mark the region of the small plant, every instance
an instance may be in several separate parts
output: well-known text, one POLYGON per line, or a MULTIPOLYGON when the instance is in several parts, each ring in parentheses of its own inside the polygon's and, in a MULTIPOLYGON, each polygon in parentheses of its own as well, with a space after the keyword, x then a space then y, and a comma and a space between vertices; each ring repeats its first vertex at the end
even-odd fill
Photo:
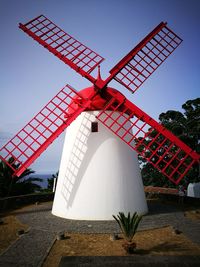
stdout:
POLYGON ((127 216, 127 218, 123 212, 119 212, 119 216, 118 214, 117 217, 113 215, 114 218, 117 222, 121 230, 125 240, 127 241, 122 245, 123 247, 127 252, 128 253, 133 253, 136 247, 136 243, 134 242, 132 242, 132 240, 137 230, 139 224, 142 218, 142 215, 138 215, 137 212, 133 213, 132 217, 130 214, 130 211, 127 216))

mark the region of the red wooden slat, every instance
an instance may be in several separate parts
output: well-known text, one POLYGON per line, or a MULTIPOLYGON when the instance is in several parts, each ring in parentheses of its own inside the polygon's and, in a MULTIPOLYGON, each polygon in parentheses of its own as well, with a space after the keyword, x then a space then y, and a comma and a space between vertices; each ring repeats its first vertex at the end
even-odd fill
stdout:
POLYGON ((84 100, 71 86, 67 85, 61 89, 59 93, 50 101, 48 103, 39 113, 0 150, 0 159, 2 160, 12 168, 14 172, 13 176, 19 176, 25 169, 29 167, 32 162, 36 160, 39 155, 57 138, 84 109, 90 104, 90 100, 84 100), (15 159, 15 164, 20 164, 20 167, 16 170, 12 165, 8 163, 8 159, 12 157, 15 159), (78 100, 82 100, 80 105, 74 105, 74 98, 78 96, 78 100), (70 114, 67 112, 70 111, 70 114))
POLYGON ((195 162, 200 160, 200 156, 169 131, 145 113, 132 103, 119 94, 112 95, 112 91, 108 93, 113 96, 102 112, 100 112, 97 118, 99 120, 122 140, 133 149, 146 159, 169 179, 177 185, 187 173, 195 162))

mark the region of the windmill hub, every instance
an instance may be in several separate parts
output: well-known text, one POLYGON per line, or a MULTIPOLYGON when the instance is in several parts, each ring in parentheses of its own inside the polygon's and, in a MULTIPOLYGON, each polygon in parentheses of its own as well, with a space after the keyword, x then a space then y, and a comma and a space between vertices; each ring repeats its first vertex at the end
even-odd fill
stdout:
MULTIPOLYGON (((110 87, 106 87, 106 89, 101 90, 97 92, 95 90, 95 86, 90 86, 92 87, 89 87, 82 89, 79 93, 80 96, 87 100, 92 98, 90 105, 84 110, 86 111, 103 110, 110 99, 111 98, 109 94, 108 94, 109 92, 115 94, 120 94, 122 98, 125 98, 124 95, 117 90, 115 89, 110 87), (95 95, 94 96, 94 97, 91 96, 95 95), (96 96, 95 94, 96 92, 96 96)), ((72 110, 77 109, 82 100, 80 100, 79 96, 77 96, 74 98, 74 102, 71 104, 71 111, 70 108, 68 113, 71 113, 72 111, 72 110)))

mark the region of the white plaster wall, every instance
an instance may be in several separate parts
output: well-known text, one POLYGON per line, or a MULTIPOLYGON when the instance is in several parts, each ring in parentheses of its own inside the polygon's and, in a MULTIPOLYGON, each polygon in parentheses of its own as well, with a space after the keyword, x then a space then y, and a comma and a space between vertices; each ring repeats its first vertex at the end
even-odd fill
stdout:
MULTIPOLYGON (((98 123, 99 128, 98 132, 91 133, 91 121, 97 121, 94 114, 98 114, 98 111, 91 111, 89 112, 83 112, 67 129, 62 155, 52 213, 58 216, 71 219, 92 220, 108 220, 113 219, 112 215, 116 214, 120 211, 127 212, 132 212, 136 211, 143 214, 147 212, 147 206, 141 177, 136 153, 102 124, 98 123)), ((131 126, 127 122, 126 127, 131 126)))

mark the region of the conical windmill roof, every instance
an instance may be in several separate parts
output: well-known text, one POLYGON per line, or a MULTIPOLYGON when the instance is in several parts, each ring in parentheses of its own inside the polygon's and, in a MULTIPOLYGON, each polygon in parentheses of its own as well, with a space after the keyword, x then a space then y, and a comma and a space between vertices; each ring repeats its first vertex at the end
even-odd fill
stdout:
MULTIPOLYGON (((109 92, 112 92, 112 95, 117 93, 118 94, 120 93, 123 97, 124 98, 125 98, 123 94, 117 90, 113 88, 109 87, 105 88, 107 89, 98 92, 92 99, 91 104, 84 110, 87 111, 102 110, 106 107, 105 106, 111 98, 109 92)), ((75 111, 74 110, 78 109, 79 105, 80 102, 80 105, 82 101, 79 96, 82 97, 87 100, 88 99, 90 99, 93 94, 94 96, 95 90, 95 86, 93 86, 85 88, 78 92, 78 94, 80 95, 75 97, 70 105, 70 107, 68 111, 68 115, 75 111)))

